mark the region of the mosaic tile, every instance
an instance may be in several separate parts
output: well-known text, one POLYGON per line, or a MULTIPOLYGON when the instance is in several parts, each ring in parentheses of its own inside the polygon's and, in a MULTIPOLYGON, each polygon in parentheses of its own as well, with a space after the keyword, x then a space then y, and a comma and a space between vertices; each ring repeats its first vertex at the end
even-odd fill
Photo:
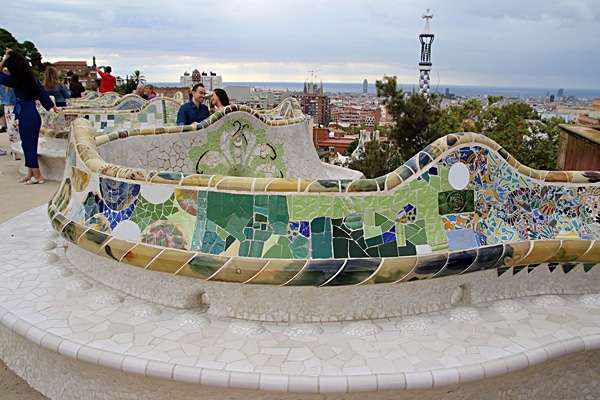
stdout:
MULTIPOLYGON (((420 279, 499 267, 503 263, 518 267, 543 262, 542 257, 558 262, 579 259, 597 263, 597 253, 593 246, 587 254, 584 243, 600 239, 600 188, 582 173, 540 173, 523 166, 488 139, 472 133, 453 134, 432 143, 391 174, 375 179, 316 179, 289 177, 285 143, 281 138, 293 131, 293 124, 306 120, 296 113, 286 120, 237 106, 215 114, 192 134, 180 127, 160 127, 120 130, 97 136, 82 121, 74 120, 75 133, 71 139, 74 159, 80 157, 83 163, 69 174, 48 210, 53 222, 70 241, 83 232, 63 219, 63 215, 104 235, 112 233, 133 240, 138 228, 141 243, 160 244, 169 249, 229 257, 243 257, 294 266, 283 276, 297 283, 343 285, 372 282, 420 279), (103 148, 120 141, 132 147, 149 145, 140 155, 146 160, 153 151, 162 151, 165 156, 145 172, 137 166, 123 166, 103 161, 98 152, 109 154, 103 148), (377 260, 389 258, 410 258, 418 254, 419 264, 411 271, 402 270, 400 278, 377 260), (307 260, 322 260, 332 263, 318 280, 314 270, 317 264, 297 270, 307 260), (438 265, 440 255, 454 254, 448 264, 438 265), (152 141, 126 142, 139 135, 152 141), (274 135, 273 126, 291 130, 274 135), (197 132, 204 130, 205 138, 198 140, 197 132), (170 153, 172 147, 189 150, 170 153), (385 273, 384 280, 370 276, 385 273), (581 180, 577 187, 567 183, 581 180), (144 196, 144 190, 158 194, 144 196), (168 196, 160 197, 164 187, 168 196)), ((260 270, 228 273, 228 279, 273 282, 273 272, 267 268, 269 278, 259 278, 260 270)), ((115 253, 105 239, 102 254, 121 258, 128 245, 116 241, 115 253)), ((93 118, 106 123, 125 123, 124 115, 108 112, 93 118)), ((154 103, 141 120, 156 123, 160 106, 154 103)), ((185 261, 181 271, 194 275, 192 265, 185 261)), ((211 276, 217 271, 210 266, 201 276, 211 276)), ((91 241, 81 243, 93 249, 100 245, 91 241)), ((201 254, 189 253, 191 261, 201 254)), ((222 265, 220 260, 208 265, 222 265)))

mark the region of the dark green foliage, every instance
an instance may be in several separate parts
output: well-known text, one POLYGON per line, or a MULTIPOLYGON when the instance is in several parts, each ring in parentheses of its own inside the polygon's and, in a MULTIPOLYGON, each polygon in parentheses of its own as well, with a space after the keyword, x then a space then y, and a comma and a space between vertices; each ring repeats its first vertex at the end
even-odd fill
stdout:
POLYGON ((367 178, 375 178, 384 175, 400 166, 403 163, 401 157, 394 146, 383 143, 373 139, 365 144, 363 157, 350 163, 349 167, 352 169, 361 171, 365 176, 367 178))
POLYGON ((354 141, 350 143, 347 149, 346 155, 351 155, 353 151, 357 148, 359 141, 359 139, 355 139, 354 141))
POLYGON ((32 42, 28 41, 24 41, 23 43, 19 43, 15 37, 11 33, 4 29, 0 28, 0 49, 5 50, 3 49, 9 48, 25 56, 31 63, 35 71, 43 71, 45 67, 43 66, 42 61, 42 57, 40 53, 32 42))
POLYGON ((124 80, 122 84, 115 87, 115 92, 121 94, 119 95, 124 95, 132 93, 137 87, 137 82, 134 78, 133 76, 126 75, 126 79, 124 80))
POLYGON ((512 156, 521 163, 534 169, 549 170, 555 170, 557 158, 560 133, 559 123, 565 123, 562 119, 555 117, 542 121, 535 110, 527 104, 521 103, 511 103, 500 106, 492 106, 482 113, 476 125, 478 132, 486 135, 502 146, 512 156))
POLYGON ((377 95, 382 99, 382 103, 395 121, 395 125, 391 128, 389 138, 395 142, 403 159, 407 160, 412 156, 442 135, 437 131, 435 123, 439 118, 441 112, 440 107, 442 96, 438 94, 431 94, 427 95, 415 93, 409 95, 402 90, 397 88, 397 78, 384 76, 383 81, 376 81, 377 95))

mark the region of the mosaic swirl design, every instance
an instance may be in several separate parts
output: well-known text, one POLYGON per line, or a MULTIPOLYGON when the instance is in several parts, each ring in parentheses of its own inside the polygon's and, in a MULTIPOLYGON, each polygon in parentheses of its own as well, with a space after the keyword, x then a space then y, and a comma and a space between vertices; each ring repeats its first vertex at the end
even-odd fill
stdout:
POLYGON ((280 147, 263 155, 263 145, 270 143, 260 130, 268 126, 281 131, 287 141, 310 140, 300 129, 306 118, 299 113, 297 102, 290 100, 273 113, 259 113, 242 106, 231 105, 202 122, 196 133, 191 126, 149 130, 123 130, 95 137, 90 121, 76 119, 70 139, 76 156, 67 160, 67 176, 47 209, 54 228, 68 241, 97 254, 150 270, 213 281, 290 286, 335 286, 405 282, 494 269, 499 276, 512 269, 514 274, 547 263, 567 273, 580 263, 587 272, 600 262, 600 172, 535 171, 520 164, 491 139, 475 133, 456 133, 436 140, 395 171, 375 179, 321 179, 289 178, 252 171, 256 176, 233 173, 236 165, 269 165, 284 173, 279 160, 297 156, 280 147), (196 165, 208 153, 215 160, 203 174, 171 171, 156 171, 110 164, 102 159, 97 150, 103 145, 136 137, 140 144, 147 135, 168 135, 169 146, 177 149, 179 137, 198 137, 202 144, 189 152, 188 165, 196 165), (237 149, 234 143, 237 139, 246 144, 237 149))

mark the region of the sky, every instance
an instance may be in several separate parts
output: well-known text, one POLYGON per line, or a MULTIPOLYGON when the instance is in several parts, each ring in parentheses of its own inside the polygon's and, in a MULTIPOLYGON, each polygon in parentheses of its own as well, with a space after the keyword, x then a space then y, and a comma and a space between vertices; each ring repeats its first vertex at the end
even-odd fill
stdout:
POLYGON ((431 86, 460 85, 547 88, 600 88, 600 52, 598 48, 600 29, 600 0, 368 0, 271 0, 169 1, 147 0, 142 1, 20 0, 2 9, 0 26, 10 32, 19 42, 32 41, 46 61, 86 61, 90 66, 95 55, 97 65, 111 65, 114 74, 123 78, 139 69, 149 82, 179 82, 180 76, 195 69, 220 75, 224 82, 287 82, 362 83, 365 78, 371 83, 395 75, 399 84, 418 85, 420 53, 419 36, 425 29, 424 13, 431 9, 430 31, 435 35, 431 56, 431 86))

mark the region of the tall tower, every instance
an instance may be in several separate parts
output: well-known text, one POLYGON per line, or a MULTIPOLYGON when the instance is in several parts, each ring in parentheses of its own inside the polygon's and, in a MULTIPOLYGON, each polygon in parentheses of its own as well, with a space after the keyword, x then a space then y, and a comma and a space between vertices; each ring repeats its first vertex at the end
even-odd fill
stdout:
POLYGON ((419 40, 421 44, 421 58, 419 64, 420 73, 419 82, 419 93, 424 93, 426 96, 429 92, 430 84, 430 72, 432 64, 431 61, 431 48, 434 38, 434 34, 431 33, 429 25, 429 21, 433 16, 428 7, 426 13, 421 17, 426 20, 424 30, 419 36, 419 40))

